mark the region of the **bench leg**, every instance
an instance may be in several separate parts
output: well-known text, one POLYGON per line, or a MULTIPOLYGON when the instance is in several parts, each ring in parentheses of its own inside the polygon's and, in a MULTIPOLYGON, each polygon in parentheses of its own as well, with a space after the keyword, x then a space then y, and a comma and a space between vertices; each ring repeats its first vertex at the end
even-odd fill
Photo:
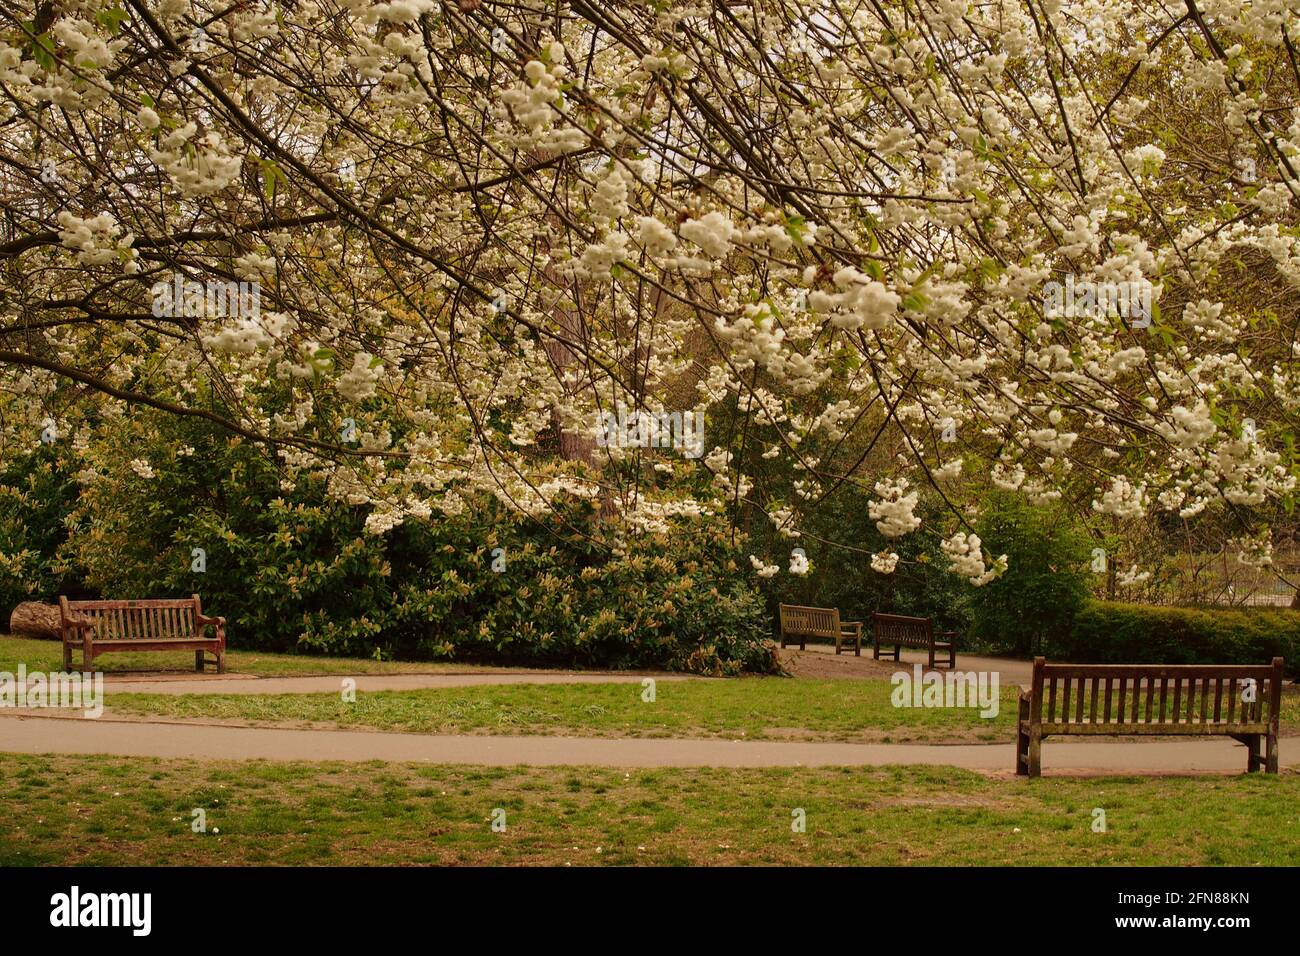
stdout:
POLYGON ((63 669, 64 673, 71 671, 72 665, 72 646, 66 643, 62 647, 63 669))
POLYGON ((1277 774, 1279 771, 1279 765, 1278 744, 1277 735, 1270 733, 1266 739, 1266 755, 1264 768, 1266 773, 1277 774))
POLYGON ((895 645, 894 654, 894 659, 895 663, 901 662, 901 645, 895 645))
POLYGON ((225 652, 224 646, 217 651, 217 674, 226 674, 225 652))
POLYGON ((202 673, 204 669, 205 660, 204 657, 204 651, 200 650, 195 652, 195 671, 202 673))
POLYGON ((842 635, 837 635, 835 641, 835 652, 837 656, 841 653, 842 646, 842 635))
POLYGON ((1029 736, 1028 732, 1029 704, 1027 700, 1021 699, 1019 705, 1016 746, 1016 760, 1015 771, 1017 776, 1029 776, 1029 736))
POLYGON ((933 670, 935 669, 935 649, 933 645, 931 645, 928 654, 928 669, 933 670))
POLYGON ((1032 728, 1029 734, 1028 753, 1028 777, 1038 779, 1041 775, 1041 746, 1042 742, 1041 733, 1035 732, 1032 728))
POLYGON ((855 656, 860 657, 861 655, 861 636, 860 631, 855 636, 854 640, 855 656))
POLYGON ((1262 762, 1260 752, 1260 735, 1256 734, 1252 734, 1247 736, 1244 742, 1247 748, 1248 756, 1248 761, 1247 772, 1250 773, 1258 772, 1261 768, 1262 762))
POLYGON ((880 647, 878 637, 873 635, 873 659, 878 660, 880 659, 880 647))

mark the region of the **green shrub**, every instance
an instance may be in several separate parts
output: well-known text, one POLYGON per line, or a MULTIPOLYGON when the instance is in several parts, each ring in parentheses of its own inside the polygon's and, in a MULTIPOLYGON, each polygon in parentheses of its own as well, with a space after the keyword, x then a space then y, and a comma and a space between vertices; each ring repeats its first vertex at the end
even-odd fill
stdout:
POLYGON ((1090 600, 1074 617, 1073 627, 1048 642, 1048 658, 1074 662, 1195 664, 1200 663, 1242 664, 1267 664, 1275 655, 1286 658, 1288 674, 1300 674, 1300 612, 1283 609, 1188 608, 1147 606, 1090 600))
POLYGON ((999 494, 990 499, 976 527, 985 553, 995 556, 1008 554, 1008 569, 1003 575, 980 587, 970 589, 968 599, 972 616, 969 645, 986 651, 1025 655, 1044 647, 1050 635, 1067 631, 1071 621, 1087 597, 1086 567, 1091 543, 1062 508, 1030 505, 1018 497, 999 494))
MULTIPOLYGON (((110 598, 202 594, 206 611, 226 616, 231 647, 382 658, 621 668, 641 667, 721 674, 775 669, 765 606, 722 519, 674 519, 665 533, 637 535, 601 519, 590 501, 571 500, 544 523, 507 509, 489 494, 466 495, 464 513, 409 520, 379 536, 365 532, 367 509, 329 497, 321 479, 282 485, 282 470, 260 450, 197 423, 163 419, 121 423, 130 433, 101 444, 94 471, 80 487, 69 479, 60 497, 45 489, 0 498, 0 530, 25 543, 0 565, 0 587, 45 601, 80 589, 110 598), (71 580, 28 572, 36 565, 77 569, 71 580), (498 547, 505 568, 492 566, 498 547)), ((31 482, 53 483, 42 461, 32 457, 11 471, 31 482)))
POLYGON ((745 670, 766 672, 774 669, 769 622, 761 595, 745 580, 734 555, 728 555, 720 540, 712 547, 701 547, 692 533, 668 540, 650 536, 629 542, 624 553, 585 562, 579 571, 565 567, 569 559, 559 547, 542 548, 526 540, 515 546, 503 537, 508 563, 507 577, 487 570, 490 559, 485 553, 476 582, 491 577, 484 586, 500 593, 485 603, 486 612, 457 646, 459 656, 486 660, 531 661, 623 668, 654 667, 713 674, 733 674, 745 670))
POLYGON ((43 445, 27 454, 14 457, 0 465, 0 628, 4 627, 14 606, 25 600, 45 600, 56 593, 80 594, 77 574, 57 555, 69 532, 65 520, 79 492, 59 447, 43 445))

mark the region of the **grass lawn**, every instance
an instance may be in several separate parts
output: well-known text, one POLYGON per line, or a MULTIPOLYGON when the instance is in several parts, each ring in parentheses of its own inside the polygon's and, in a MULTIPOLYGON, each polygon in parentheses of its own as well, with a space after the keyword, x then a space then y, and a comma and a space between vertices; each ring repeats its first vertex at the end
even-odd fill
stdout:
POLYGON ((6 755, 0 766, 0 865, 317 864, 745 864, 1300 865, 1300 815, 1300 775, 1234 777, 994 779, 950 768, 706 769, 483 768, 440 765, 218 762, 99 757, 6 755), (192 833, 193 809, 205 809, 208 833, 192 833), (505 810, 506 832, 493 833, 490 825, 495 808, 505 810), (794 809, 806 813, 806 833, 791 832, 794 809), (1106 832, 1093 832, 1094 808, 1105 810, 1106 832))
MULTIPOLYGON (((830 741, 942 743, 1008 741, 1015 731, 1017 688, 1003 687, 998 716, 985 720, 975 708, 895 708, 891 701, 892 686, 888 680, 827 680, 756 677, 710 681, 657 682, 655 702, 643 702, 641 684, 508 685, 409 691, 358 692, 356 702, 345 702, 339 693, 267 695, 164 695, 114 694, 108 698, 108 713, 340 728, 363 728, 422 733, 497 733, 549 735, 773 739, 830 741)), ((1300 693, 1284 696, 1284 731, 1300 727, 1300 693)))
MULTIPOLYGON (((264 677, 281 676, 346 675, 452 671, 468 669, 465 664, 376 661, 372 659, 324 657, 251 651, 226 650, 227 673, 239 673, 264 677)), ((62 667, 62 647, 60 642, 22 638, 9 635, 0 635, 0 670, 16 673, 20 661, 31 671, 58 672, 62 667)), ((113 653, 95 658, 94 667, 107 674, 130 671, 152 672, 175 671, 194 673, 194 653, 190 651, 174 652, 135 652, 113 653)), ((78 651, 73 658, 74 668, 81 668, 81 658, 78 651)))
POLYGON ((411 691, 358 692, 356 702, 348 703, 337 693, 270 695, 156 695, 114 694, 108 698, 108 712, 180 717, 437 733, 565 734, 587 736, 687 737, 900 742, 1006 741, 1014 732, 1016 690, 1003 687, 998 717, 984 720, 977 709, 895 708, 890 701, 892 687, 888 680, 843 681, 777 678, 743 678, 712 681, 657 682, 655 702, 643 702, 641 684, 510 685, 411 691))

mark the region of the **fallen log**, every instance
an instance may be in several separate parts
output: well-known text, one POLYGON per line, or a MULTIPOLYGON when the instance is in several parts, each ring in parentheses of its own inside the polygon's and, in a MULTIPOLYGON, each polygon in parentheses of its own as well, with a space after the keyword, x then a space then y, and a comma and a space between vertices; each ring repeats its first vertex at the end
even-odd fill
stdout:
POLYGON ((12 635, 33 638, 56 640, 61 640, 59 627, 60 621, 58 606, 34 602, 24 602, 17 605, 10 615, 9 630, 12 635))

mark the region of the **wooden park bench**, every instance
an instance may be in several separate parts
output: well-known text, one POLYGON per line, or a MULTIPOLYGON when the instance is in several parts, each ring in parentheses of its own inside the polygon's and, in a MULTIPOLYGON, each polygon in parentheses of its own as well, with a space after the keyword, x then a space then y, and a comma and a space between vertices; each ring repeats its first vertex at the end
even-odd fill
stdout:
POLYGON ((1122 736, 1228 736, 1247 745, 1249 771, 1279 772, 1277 747, 1283 676, 1283 658, 1276 658, 1267 666, 1217 665, 1151 665, 1049 664, 1039 656, 1034 660, 1031 687, 1023 688, 1019 702, 1016 771, 1018 775, 1041 776, 1041 741, 1051 735, 1122 736), (1253 700, 1246 701, 1244 690, 1253 681, 1253 700), (1261 738, 1267 743, 1265 757, 1260 755, 1261 738))
POLYGON ((876 612, 872 618, 874 658, 880 660, 880 645, 894 645, 893 660, 899 662, 901 647, 905 646, 927 650, 929 657, 928 665, 932 670, 936 665, 936 652, 947 651, 949 669, 955 668, 955 650, 958 633, 950 631, 942 632, 936 637, 932 619, 881 613, 876 612))
POLYGON ((101 654, 118 651, 156 651, 195 650, 195 671, 204 671, 206 651, 214 653, 217 673, 225 673, 225 617, 207 617, 202 613, 199 594, 186 599, 116 600, 69 600, 61 595, 59 605, 64 670, 71 669, 73 648, 81 647, 84 669, 90 670, 94 658, 101 654), (205 632, 211 626, 214 636, 208 637, 205 632))
POLYGON ((806 650, 806 642, 809 637, 834 639, 837 654, 841 653, 842 643, 852 642, 856 656, 860 656, 862 623, 858 622, 841 622, 838 609, 808 607, 780 604, 779 609, 780 639, 782 648, 797 640, 801 650, 806 650))

